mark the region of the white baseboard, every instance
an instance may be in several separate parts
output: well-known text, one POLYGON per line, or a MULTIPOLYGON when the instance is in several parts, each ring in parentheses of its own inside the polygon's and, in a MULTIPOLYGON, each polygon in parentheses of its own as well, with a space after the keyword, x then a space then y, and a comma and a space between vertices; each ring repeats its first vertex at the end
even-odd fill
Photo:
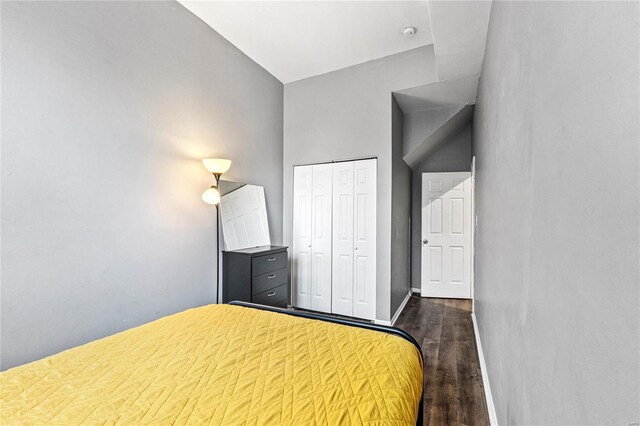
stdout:
POLYGON ((421 288, 412 288, 412 290, 411 288, 412 292, 417 293, 421 293, 421 288))
POLYGON ((475 337, 483 383, 485 393, 485 397, 487 404, 487 408, 491 426, 498 426, 496 411, 490 387, 485 360, 481 343, 479 333, 475 312, 471 314, 473 324, 475 337))
POLYGON ((394 315, 391 320, 391 325, 393 326, 402 312, 409 300, 412 294, 412 293, 410 290, 394 315))
POLYGON ((392 321, 382 320, 377 319, 373 322, 380 325, 393 326, 393 325, 399 317, 410 298, 412 294, 411 290, 405 298, 393 316, 391 320, 392 321))

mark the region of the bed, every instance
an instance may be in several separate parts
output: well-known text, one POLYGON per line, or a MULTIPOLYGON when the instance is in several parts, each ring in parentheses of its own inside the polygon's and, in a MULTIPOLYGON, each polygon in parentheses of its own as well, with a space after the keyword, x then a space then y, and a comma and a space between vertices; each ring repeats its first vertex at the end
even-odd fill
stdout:
POLYGON ((4 425, 21 424, 121 424, 125 425, 214 424, 364 424, 407 425, 421 422, 423 361, 419 346, 410 336, 398 329, 308 313, 237 302, 225 305, 210 305, 187 310, 47 358, 0 373, 0 423, 4 425))

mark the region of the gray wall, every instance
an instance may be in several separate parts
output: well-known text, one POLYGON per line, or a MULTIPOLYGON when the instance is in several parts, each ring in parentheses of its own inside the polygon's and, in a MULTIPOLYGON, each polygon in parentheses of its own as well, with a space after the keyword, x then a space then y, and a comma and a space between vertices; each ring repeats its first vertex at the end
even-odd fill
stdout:
POLYGON ((410 227, 411 205, 411 170, 402 158, 403 140, 403 125, 404 115, 393 95, 391 99, 392 105, 392 201, 391 230, 391 309, 390 313, 392 318, 410 291, 410 227))
MULTIPOLYGON (((422 199, 422 173, 429 172, 458 172, 471 170, 472 150, 472 128, 471 123, 447 141, 433 154, 428 157, 421 163, 416 165, 412 172, 412 196, 411 219, 412 226, 411 235, 411 288, 421 289, 422 217, 421 213, 422 199)), ((408 128, 405 121, 405 130, 408 128)), ((424 117, 427 122, 429 117, 424 117)))
POLYGON ((1 2, 2 72, 2 176, 2 260, 1 313, 2 369, 6 369, 186 308, 214 302, 215 280, 215 208, 202 203, 200 195, 212 182, 198 159, 209 156, 227 157, 234 161, 227 178, 265 185, 273 241, 281 242, 282 182, 282 129, 283 85, 176 2, 1 2))
POLYGON ((475 308, 491 386, 500 424, 631 424, 640 420, 639 275, 639 194, 640 99, 639 86, 639 4, 635 2, 494 2, 474 119, 474 146, 477 164, 476 193, 478 224, 476 236, 475 308))
POLYGON ((377 319, 390 320, 391 240, 391 188, 392 180, 391 137, 391 92, 432 82, 436 80, 433 46, 426 46, 351 67, 287 84, 284 89, 284 145, 283 232, 285 244, 291 245, 292 182, 294 165, 376 156, 378 160, 377 261, 377 319))
POLYGON ((403 155, 407 155, 411 151, 422 143, 426 138, 430 136, 440 128, 445 123, 459 112, 463 105, 453 105, 451 106, 444 106, 440 108, 432 108, 425 110, 408 113, 404 115, 403 155))

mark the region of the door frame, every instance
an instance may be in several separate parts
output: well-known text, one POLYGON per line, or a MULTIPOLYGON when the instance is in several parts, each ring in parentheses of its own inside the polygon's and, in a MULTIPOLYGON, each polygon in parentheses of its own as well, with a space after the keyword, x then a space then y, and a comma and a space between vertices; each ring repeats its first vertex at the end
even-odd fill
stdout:
POLYGON ((472 214, 471 223, 471 253, 470 251, 471 261, 471 293, 472 313, 475 312, 475 237, 477 222, 477 216, 475 208, 475 179, 476 161, 476 157, 472 155, 471 168, 471 216, 472 214))
MULTIPOLYGON (((470 270, 470 298, 472 305, 472 312, 475 312, 475 235, 477 223, 477 217, 475 207, 475 171, 476 157, 472 155, 470 177, 471 186, 470 190, 471 194, 471 225, 470 230, 471 234, 470 239, 470 259, 471 263, 470 270)), ((420 294, 422 287, 422 275, 423 268, 422 253, 423 247, 422 242, 423 238, 422 219, 422 208, 420 211, 420 250, 420 294)), ((420 183, 421 187, 420 194, 420 202, 422 206, 423 188, 422 190, 423 176, 424 174, 441 173, 459 173, 468 172, 470 171, 465 171, 453 172, 455 171, 429 172, 420 172, 420 183)))

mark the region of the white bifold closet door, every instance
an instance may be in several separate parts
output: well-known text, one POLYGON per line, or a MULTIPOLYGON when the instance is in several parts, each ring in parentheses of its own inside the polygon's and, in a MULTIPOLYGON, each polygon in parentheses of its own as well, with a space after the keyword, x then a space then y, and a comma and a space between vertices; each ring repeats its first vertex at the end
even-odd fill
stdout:
POLYGON ((295 296, 294 305, 303 308, 375 320, 376 264, 376 159, 294 167, 294 196, 292 260, 292 280, 295 296))
POLYGON ((303 308, 325 312, 331 312, 331 266, 332 200, 332 164, 323 164, 319 165, 294 167, 294 204, 293 227, 292 268, 292 282, 295 283, 296 306, 303 308))
POLYGON ((294 289, 293 305, 306 309, 311 309, 310 301, 311 283, 311 255, 312 239, 311 235, 312 221, 312 166, 300 166, 294 168, 293 226, 291 265, 291 277, 294 289))
POLYGON ((311 255, 311 294, 310 309, 325 312, 331 312, 331 293, 332 289, 331 280, 332 261, 331 257, 332 247, 332 164, 312 165, 312 204, 311 255))
POLYGON ((375 320, 376 264, 376 159, 337 163, 333 165, 333 246, 332 313, 375 320))
POLYGON ((354 220, 353 213, 354 209, 353 162, 334 163, 333 172, 333 250, 332 287, 332 312, 343 315, 353 316, 354 286, 354 220))

